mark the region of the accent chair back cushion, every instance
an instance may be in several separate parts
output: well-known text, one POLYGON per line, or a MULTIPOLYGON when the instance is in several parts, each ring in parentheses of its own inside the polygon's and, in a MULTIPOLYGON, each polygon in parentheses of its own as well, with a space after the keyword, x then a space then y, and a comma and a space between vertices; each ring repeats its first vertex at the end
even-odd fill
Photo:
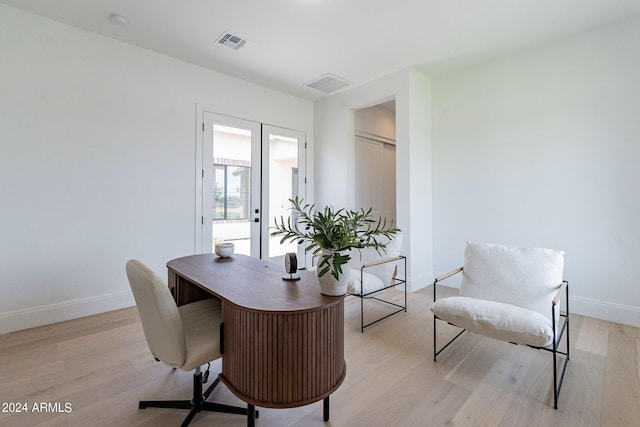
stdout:
POLYGON ((564 251, 539 248, 511 248, 497 244, 477 243, 467 242, 465 250, 462 282, 460 296, 481 299, 510 304, 536 311, 551 320, 551 303, 563 279, 564 257, 564 251))
MULTIPOLYGON (((351 259, 348 266, 357 271, 358 280, 359 278, 362 265, 382 259, 396 257, 400 255, 403 237, 399 231, 391 240, 382 237, 379 242, 386 244, 386 248, 380 250, 380 253, 373 248, 365 248, 360 251, 356 249, 350 251, 351 259)), ((385 285, 389 285, 395 273, 396 263, 391 262, 368 268, 364 271, 377 277, 384 282, 385 285)), ((352 277, 353 280, 353 272, 352 277)))
POLYGON ((127 276, 134 296, 147 342, 150 350, 154 357, 171 366, 177 368, 183 365, 186 355, 186 344, 183 326, 179 311, 166 283, 151 270, 138 260, 129 260, 126 265, 127 276))

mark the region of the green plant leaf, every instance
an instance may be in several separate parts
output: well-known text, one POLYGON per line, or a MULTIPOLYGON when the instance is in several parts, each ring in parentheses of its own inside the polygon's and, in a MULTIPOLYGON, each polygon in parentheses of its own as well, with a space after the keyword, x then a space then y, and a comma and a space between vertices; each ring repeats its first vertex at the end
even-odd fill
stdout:
POLYGON ((295 215, 290 216, 286 219, 283 217, 275 218, 274 225, 271 230, 270 236, 281 236, 280 243, 295 241, 299 244, 306 244, 305 251, 317 255, 323 248, 334 252, 330 255, 323 255, 318 267, 318 275, 322 276, 330 271, 337 280, 342 272, 342 267, 350 261, 350 254, 344 253, 352 249, 359 250, 368 247, 373 247, 379 252, 384 250, 387 245, 378 241, 380 236, 390 239, 400 230, 385 218, 371 218, 372 208, 355 210, 350 210, 343 208, 335 210, 332 206, 328 205, 321 209, 317 209, 315 204, 309 204, 297 197, 289 200, 292 205, 291 209, 295 215), (297 223, 291 223, 294 216, 298 219, 297 223))

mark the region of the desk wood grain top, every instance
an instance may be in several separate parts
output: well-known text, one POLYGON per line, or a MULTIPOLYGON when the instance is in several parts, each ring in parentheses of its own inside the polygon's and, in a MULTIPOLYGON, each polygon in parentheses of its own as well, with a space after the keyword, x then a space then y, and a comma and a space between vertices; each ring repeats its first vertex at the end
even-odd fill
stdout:
POLYGON ((316 275, 305 271, 299 271, 301 279, 297 281, 286 281, 281 278, 285 274, 284 267, 271 262, 243 255, 236 254, 228 258, 219 258, 214 254, 202 254, 178 258, 168 262, 166 266, 169 270, 225 301, 250 310, 276 312, 300 312, 313 310, 339 303, 344 297, 322 296, 316 275))

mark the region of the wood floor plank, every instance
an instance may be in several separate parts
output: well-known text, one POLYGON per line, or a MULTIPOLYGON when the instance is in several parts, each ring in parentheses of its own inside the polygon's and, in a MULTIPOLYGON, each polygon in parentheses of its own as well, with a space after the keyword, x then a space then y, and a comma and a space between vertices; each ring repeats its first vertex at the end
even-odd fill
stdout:
POLYGON ((607 356, 609 328, 609 322, 602 320, 590 318, 584 318, 581 328, 579 330, 578 338, 574 348, 603 356, 607 356))
MULTIPOLYGON (((431 288, 409 294, 409 311, 387 319, 360 333, 360 300, 350 297, 345 304, 345 356, 347 363, 347 376, 344 383, 331 397, 331 420, 326 424, 322 418, 322 402, 285 410, 259 408, 258 427, 317 426, 460 426, 473 425, 502 426, 594 426, 637 427, 640 414, 640 329, 575 315, 571 317, 571 356, 557 411, 552 406, 551 357, 548 353, 492 340, 466 332, 433 362, 433 317, 429 309, 432 302, 431 288)), ((20 427, 169 426, 178 425, 186 415, 184 411, 151 408, 138 411, 137 402, 141 399, 185 399, 191 396, 192 373, 173 370, 151 358, 135 307, 112 312, 0 336, 0 401, 23 400, 31 405, 38 402, 70 402, 73 409, 71 413, 0 413, 0 426, 20 427)), ((192 425, 196 427, 209 425, 246 426, 246 417, 213 413, 197 415, 192 425)), ((228 389, 219 386, 209 400, 244 406, 228 389)), ((459 329, 441 322, 438 326, 438 341, 441 345, 459 329)), ((220 371, 221 360, 212 362, 212 377, 220 371)), ((458 291, 442 287, 441 295, 453 295, 458 291)), ((401 292, 390 290, 391 298, 403 297, 401 292)), ((384 310, 374 305, 371 314, 384 310)))
POLYGON ((485 376, 485 380, 481 381, 473 391, 460 409, 451 420, 450 426, 494 426, 499 425, 508 412, 514 395, 511 389, 515 380, 519 373, 513 364, 503 359, 499 359, 493 365, 491 369, 485 376), (491 407, 491 411, 486 409, 491 407))
POLYGON ((602 426, 617 426, 624 425, 631 420, 640 420, 640 329, 611 322, 609 326, 609 345, 604 378, 604 389, 602 399, 602 417, 600 421, 602 426))
POLYGON ((61 370, 64 366, 64 361, 56 357, 56 353, 57 349, 55 343, 41 346, 36 352, 32 349, 18 351, 13 354, 7 354, 0 357, 0 377, 7 377, 7 382, 11 381, 11 376, 20 376, 21 372, 29 371, 30 375, 37 374, 37 370, 48 370, 43 365, 60 365, 61 370))
MULTIPOLYGON (((378 396, 369 395, 369 401, 343 425, 361 425, 365 426, 382 425, 389 426, 398 425, 399 419, 404 424, 414 422, 424 421, 424 412, 417 410, 428 401, 440 401, 445 396, 452 399, 449 404, 442 407, 438 416, 442 419, 449 419, 467 397, 469 393, 458 387, 457 391, 461 397, 457 399, 453 397, 456 387, 455 385, 445 385, 445 389, 438 389, 442 385, 441 376, 436 370, 430 369, 433 363, 430 359, 419 358, 411 370, 407 365, 403 370, 398 372, 396 377, 386 382, 378 382, 378 396)), ((429 419, 433 420, 435 414, 431 413, 429 419)), ((396 360, 392 363, 402 363, 402 360, 396 360)))
POLYGON ((485 339, 481 339, 476 336, 478 342, 473 348, 445 377, 446 380, 461 386, 471 391, 475 390, 478 385, 482 382, 489 371, 505 352, 508 347, 508 344, 493 340, 485 339))
POLYGON ((66 427, 70 426, 67 414, 35 413, 32 412, 27 415, 14 413, 7 416, 0 416, 0 426, 13 427, 66 427))
POLYGON ((67 337, 76 337, 84 335, 90 335, 96 332, 127 324, 132 324, 139 323, 139 319, 136 307, 132 307, 110 312, 62 322, 10 333, 0 335, 0 356, 7 353, 12 354, 20 349, 39 348, 43 345, 53 342, 57 343, 62 341, 67 337))
POLYGON ((468 399, 471 392, 452 383, 446 382, 438 382, 411 411, 404 415, 398 417, 399 422, 403 425, 420 427, 429 426, 439 426, 452 425, 451 421, 462 406, 468 399))

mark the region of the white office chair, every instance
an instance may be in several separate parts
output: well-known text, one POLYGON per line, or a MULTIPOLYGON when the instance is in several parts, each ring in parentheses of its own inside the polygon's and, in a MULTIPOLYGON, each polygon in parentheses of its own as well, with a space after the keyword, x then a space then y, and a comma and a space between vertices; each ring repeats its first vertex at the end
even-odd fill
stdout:
POLYGON ((434 359, 466 330, 492 338, 548 351, 553 354, 554 406, 557 410, 559 394, 569 358, 569 335, 568 282, 563 280, 564 251, 539 248, 513 248, 492 244, 467 242, 464 257, 464 265, 435 279, 433 287, 434 303, 430 308, 434 315, 433 334, 434 359), (461 272, 462 276, 460 296, 436 298, 437 283, 461 272), (438 318, 461 328, 461 332, 438 350, 436 343, 438 318), (565 356, 559 379, 557 373, 557 356, 565 356), (566 300, 566 312, 561 314, 559 302, 564 293, 566 300), (562 352, 558 349, 566 328, 566 351, 562 352), (560 325, 560 316, 565 319, 560 325))
POLYGON ((207 382, 209 371, 208 366, 203 376, 201 366, 221 357, 220 328, 222 322, 220 301, 216 299, 209 299, 177 307, 175 302, 165 282, 138 260, 129 260, 126 265, 126 271, 139 313, 145 336, 151 353, 157 360, 175 368, 187 371, 195 370, 193 378, 193 398, 189 400, 167 401, 139 401, 139 408, 143 409, 148 407, 188 409, 189 413, 181 425, 187 426, 197 413, 203 411, 212 411, 247 415, 247 409, 243 408, 209 402, 205 401, 219 382, 218 377, 206 391, 202 393, 202 384, 207 382))

